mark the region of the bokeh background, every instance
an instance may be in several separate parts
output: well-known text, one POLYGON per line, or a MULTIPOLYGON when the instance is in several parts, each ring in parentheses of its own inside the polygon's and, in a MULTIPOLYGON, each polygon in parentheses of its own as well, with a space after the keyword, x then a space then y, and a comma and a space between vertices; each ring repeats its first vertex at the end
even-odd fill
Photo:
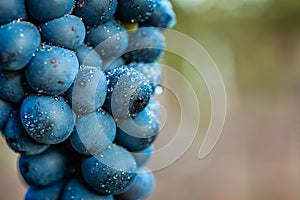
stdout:
MULTIPOLYGON (((155 172, 157 182, 155 190, 148 200, 163 200, 167 199, 178 200, 186 199, 199 200, 300 200, 300 66, 300 0, 173 0, 174 8, 177 14, 177 25, 174 29, 191 37, 200 43, 214 60, 222 74, 225 83, 228 99, 226 123, 219 142, 209 156, 202 160, 198 160, 198 152, 208 125, 210 116, 210 102, 209 95, 202 79, 191 72, 187 62, 168 54, 161 62, 181 71, 191 82, 196 89, 200 107, 201 117, 199 133, 191 146, 182 157, 168 167, 155 172)), ((4 139, 0 138, 0 199, 7 200, 15 200, 22 199, 26 189, 21 180, 16 169, 17 155, 7 148, 4 139)), ((164 93, 160 98, 165 106, 169 116, 160 136, 155 144, 156 148, 161 148, 174 137, 180 117, 180 109, 173 96, 164 93)))

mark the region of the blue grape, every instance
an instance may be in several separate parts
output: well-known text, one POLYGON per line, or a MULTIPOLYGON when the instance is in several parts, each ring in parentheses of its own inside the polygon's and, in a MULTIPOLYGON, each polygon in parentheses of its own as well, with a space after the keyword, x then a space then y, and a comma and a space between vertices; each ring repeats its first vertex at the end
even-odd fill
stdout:
POLYGON ((20 19, 24 19, 23 20, 27 18, 25 7, 25 0, 1 0, 0 3, 0 25, 8 23, 14 20, 20 19))
POLYGON ((80 65, 91 66, 96 67, 100 69, 104 68, 103 67, 103 63, 101 58, 99 54, 91 47, 85 45, 81 45, 75 50, 77 58, 78 58, 79 64, 80 65))
POLYGON ((105 107, 107 110, 111 112, 111 98, 113 91, 114 88, 119 79, 122 75, 126 73, 130 70, 128 66, 124 65, 119 65, 121 66, 113 67, 115 68, 105 70, 106 77, 107 81, 107 93, 105 103, 105 107))
POLYGON ((40 43, 41 42, 40 35, 37 28, 32 24, 28 22, 11 22, 13 23, 6 24, 0 27, 0 69, 7 70, 18 70, 24 68, 28 62, 29 62, 40 43))
POLYGON ((139 71, 145 75, 149 80, 150 84, 152 88, 153 93, 154 92, 156 87, 159 85, 162 75, 162 70, 160 64, 156 63, 158 62, 155 62, 151 63, 136 63, 132 65, 133 68, 139 71))
POLYGON ((169 28, 173 27, 176 23, 176 16, 173 10, 173 8, 171 2, 168 0, 160 0, 156 9, 153 13, 146 21, 141 24, 143 26, 151 26, 163 28, 169 28))
POLYGON ((127 62, 142 62, 149 63, 153 62, 161 57, 163 53, 165 43, 165 39, 161 32, 158 28, 152 27, 143 27, 129 32, 129 39, 128 46, 126 52, 128 52, 123 55, 124 60, 127 62))
POLYGON ((1 99, 0 100, 0 128, 1 132, 2 132, 5 125, 9 117, 12 112, 12 111, 16 109, 13 105, 1 99))
POLYGON ((92 188, 101 193, 105 195, 118 194, 127 190, 133 183, 136 173, 137 168, 136 163, 134 159, 130 153, 123 148, 116 145, 111 146, 113 147, 107 149, 100 154, 95 156, 83 159, 82 166, 82 173, 86 181, 92 188))
POLYGON ((36 20, 44 22, 47 21, 64 16, 72 11, 75 4, 75 0, 54 0, 56 1, 50 0, 26 0, 27 9, 29 12, 36 20))
POLYGON ((94 155, 99 153, 106 149, 111 145, 114 140, 116 133, 116 125, 114 120, 108 113, 103 110, 99 110, 95 112, 81 117, 77 120, 75 132, 71 134, 70 140, 73 147, 80 153, 86 155, 90 155, 90 154, 94 155))
POLYGON ((67 184, 65 183, 67 182, 63 181, 61 182, 60 182, 50 186, 41 188, 32 186, 29 187, 25 195, 25 199, 23 200, 59 200, 63 191, 64 187, 67 184))
POLYGON ((87 28, 87 33, 86 38, 85 40, 87 44, 95 48, 95 49, 104 60, 113 59, 120 57, 127 47, 128 43, 128 35, 124 27, 118 22, 113 19, 110 19, 109 21, 102 25, 95 27, 91 27, 87 28))
POLYGON ((90 25, 97 25, 102 24, 108 21, 114 14, 116 10, 117 6, 117 0, 100 0, 102 1, 96 0, 78 0, 75 7, 74 12, 76 15, 82 18, 84 23, 89 26, 90 25))
POLYGON ((117 18, 121 20, 121 21, 133 23, 136 22, 142 22, 148 19, 153 13, 157 6, 159 0, 119 0, 118 3, 118 7, 116 13, 117 18))
POLYGON ((159 132, 160 124, 158 120, 158 116, 152 112, 150 108, 151 104, 147 107, 141 112, 133 119, 119 119, 117 123, 117 133, 116 137, 115 142, 120 145, 132 152, 137 152, 142 150, 148 147, 152 144, 159 132))
POLYGON ((75 122, 75 116, 73 112, 69 106, 62 97, 55 97, 41 96, 31 95, 26 97, 21 106, 20 115, 22 124, 29 135, 34 139, 39 142, 46 144, 54 144, 61 143, 69 137, 73 130, 75 122))
POLYGON ((29 87, 26 81, 23 71, 0 71, 0 83, 1 81, 0 88, 0 97, 5 100, 14 104, 20 104, 23 100, 29 91, 29 87))
POLYGON ((146 168, 141 168, 138 172, 138 174, 133 185, 128 190, 121 194, 115 196, 115 200, 133 200, 142 199, 148 197, 154 189, 155 181, 153 173, 148 169, 146 168))
POLYGON ((85 27, 81 19, 73 15, 70 15, 55 19, 51 21, 47 22, 41 26, 41 32, 42 40, 47 43, 69 49, 73 49, 73 50, 80 46, 83 42, 85 37, 86 32, 85 27))
POLYGON ((49 186, 62 180, 68 173, 68 165, 66 156, 61 152, 60 152, 58 148, 52 147, 42 153, 37 155, 29 156, 21 155, 19 162, 19 170, 23 178, 27 184, 32 185, 38 187, 44 187, 49 186))
POLYGON ((12 116, 9 118, 6 124, 4 129, 3 134, 9 147, 17 153, 21 153, 27 155, 33 155, 38 154, 46 150, 51 145, 43 144, 42 144, 36 141, 29 136, 23 127, 20 118, 19 110, 13 112, 12 116))
POLYGON ((111 110, 114 117, 119 118, 125 118, 134 117, 144 109, 148 105, 152 91, 149 81, 142 73, 134 69, 130 69, 129 71, 121 75, 114 87, 111 98, 111 110))
POLYGON ((106 82, 106 78, 104 74, 100 69, 96 67, 86 66, 80 66, 79 72, 75 80, 73 85, 67 93, 67 97, 73 110, 79 115, 90 113, 96 110, 101 107, 104 103, 106 96, 107 85, 106 82))
POLYGON ((128 66, 124 65, 119 65, 121 66, 113 67, 115 68, 105 70, 105 71, 107 82, 108 96, 112 94, 113 89, 121 76, 129 72, 130 68, 128 66))
POLYGON ((38 93, 49 95, 59 95, 67 91, 72 84, 78 72, 79 64, 78 60, 74 52, 69 50, 57 47, 51 46, 46 45, 39 48, 36 54, 30 62, 25 69, 25 74, 27 81, 32 88, 38 93))
POLYGON ((123 57, 120 57, 114 60, 104 62, 104 68, 103 66, 104 72, 107 72, 113 70, 115 68, 119 67, 123 65, 125 65, 125 63, 123 59, 121 58, 123 57))
POLYGON ((80 177, 76 177, 72 179, 71 179, 69 183, 65 186, 63 194, 61 199, 64 200, 71 200, 69 199, 76 200, 84 200, 82 199, 91 200, 113 200, 113 197, 111 196, 104 196, 100 194, 97 193, 93 190, 82 180, 84 178, 80 177))
POLYGON ((136 163, 137 163, 137 167, 139 167, 139 168, 145 165, 150 159, 152 155, 154 150, 154 146, 152 145, 150 145, 150 146, 143 150, 142 151, 134 152, 131 153, 135 159, 136 163))

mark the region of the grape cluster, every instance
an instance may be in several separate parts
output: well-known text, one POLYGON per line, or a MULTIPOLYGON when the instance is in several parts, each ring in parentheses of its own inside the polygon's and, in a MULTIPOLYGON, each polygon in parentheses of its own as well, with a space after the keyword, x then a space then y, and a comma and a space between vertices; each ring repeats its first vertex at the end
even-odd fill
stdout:
POLYGON ((19 163, 19 170, 29 188, 25 196, 25 200, 42 200, 97 199, 134 200, 141 199, 149 195, 154 185, 154 175, 144 166, 153 151, 153 142, 159 133, 159 102, 153 97, 162 75, 161 66, 156 62, 163 54, 164 43, 163 28, 172 27, 176 21, 170 0, 35 0, 0 0, 0 129, 10 148, 20 154, 19 163))

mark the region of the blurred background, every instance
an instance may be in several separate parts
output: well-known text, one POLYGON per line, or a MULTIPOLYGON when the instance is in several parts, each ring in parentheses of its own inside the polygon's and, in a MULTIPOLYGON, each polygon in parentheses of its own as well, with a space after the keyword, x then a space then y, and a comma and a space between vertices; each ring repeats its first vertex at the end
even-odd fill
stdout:
MULTIPOLYGON (((201 77, 197 77, 189 69, 187 62, 166 53, 165 57, 161 62, 173 67, 185 74, 196 90, 200 105, 201 117, 199 133, 190 148, 173 164, 161 170, 155 172, 157 182, 155 190, 148 200, 163 200, 167 199, 178 200, 186 199, 199 200, 300 200, 300 66, 300 0, 173 0, 174 8, 177 15, 177 24, 174 29, 191 37, 201 44, 213 59, 221 72, 225 83, 228 100, 226 123, 219 142, 209 156, 202 160, 198 160, 198 152, 210 119, 210 101, 209 94, 201 77)), ((15 200, 22 199, 26 189, 21 180, 16 169, 17 155, 7 148, 4 139, 1 137, 0 172, 0 199, 15 200)), ((171 140, 174 136, 180 114, 178 105, 171 95, 163 94, 160 98, 163 104, 171 108, 167 110, 169 118, 155 144, 156 148, 161 148, 171 140)))

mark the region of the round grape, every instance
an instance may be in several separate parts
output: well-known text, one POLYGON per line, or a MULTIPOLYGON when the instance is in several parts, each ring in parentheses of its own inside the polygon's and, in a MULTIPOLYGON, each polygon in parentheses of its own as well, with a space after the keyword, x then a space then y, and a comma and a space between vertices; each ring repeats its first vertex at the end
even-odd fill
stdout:
POLYGON ((52 147, 42 153, 37 155, 29 156, 22 155, 19 159, 19 170, 26 183, 38 187, 44 187, 49 186, 60 181, 67 175, 68 171, 68 167, 67 160, 66 156, 55 147, 52 147))
POLYGON ((133 119, 122 119, 118 120, 117 125, 117 133, 116 137, 115 142, 120 145, 132 152, 137 152, 143 150, 151 145, 159 132, 160 124, 158 120, 158 116, 152 113, 150 109, 150 105, 149 105, 133 119))
POLYGON ((7 101, 12 103, 15 104, 21 104, 21 103, 29 91, 29 87, 26 81, 23 70, 18 70, 20 71, 0 71, 0 83, 1 81, 0 88, 0 97, 7 101))
POLYGON ((50 0, 26 0, 27 9, 32 16, 37 20, 44 22, 47 21, 64 16, 72 11, 75 4, 75 0, 54 0, 56 1, 50 0))
POLYGON ((119 118, 125 118, 134 117, 144 109, 148 105, 152 92, 150 84, 148 79, 140 72, 134 69, 130 69, 129 71, 121 75, 118 80, 113 89, 111 100, 111 110, 114 117, 119 118))
POLYGON ((67 98, 74 111, 79 115, 81 115, 93 112, 99 108, 103 105, 106 97, 107 84, 106 83, 106 78, 103 72, 97 67, 85 66, 81 65, 79 71, 79 72, 71 88, 67 93, 67 98))
POLYGON ((69 50, 53 46, 46 45, 39 48, 36 54, 25 69, 25 74, 27 81, 32 88, 38 93, 49 95, 59 95, 67 91, 72 84, 78 72, 79 64, 78 60, 74 52, 69 50))
POLYGON ((12 116, 9 118, 6 124, 3 134, 9 147, 17 153, 21 153, 25 155, 33 155, 38 154, 46 150, 51 145, 43 144, 42 144, 31 138, 24 129, 20 119, 19 109, 18 111, 13 112, 12 116))
POLYGON ((72 179, 71 179, 69 183, 66 185, 61 199, 64 200, 71 200, 69 199, 76 200, 80 200, 84 199, 89 200, 113 200, 113 197, 111 196, 104 196, 100 194, 97 193, 91 189, 90 188, 82 179, 82 177, 76 177, 72 179))
POLYGON ((154 10, 153 14, 145 21, 140 25, 143 26, 151 26, 163 28, 169 28, 173 27, 176 23, 176 16, 173 10, 173 8, 171 2, 168 0, 160 0, 158 3, 156 10, 154 10))
POLYGON ((121 21, 133 23, 136 22, 142 22, 148 19, 153 13, 156 8, 159 1, 160 0, 125 0, 127 1, 122 0, 120 1, 119 2, 118 7, 116 13, 117 18, 121 20, 121 21))
POLYGON ((91 47, 85 45, 81 45, 75 50, 77 58, 78 58, 79 64, 80 65, 91 66, 96 67, 100 69, 104 68, 103 67, 103 63, 101 58, 99 54, 91 47))
POLYGON ((128 43, 128 35, 124 27, 118 22, 113 19, 110 19, 109 21, 102 25, 96 27, 92 26, 87 29, 87 33, 86 38, 85 40, 88 45, 90 45, 95 48, 95 49, 99 54, 102 58, 104 60, 112 60, 117 58, 121 56, 127 47, 128 43))
POLYGON ((108 21, 114 14, 116 10, 117 6, 117 0, 100 0, 102 1, 96 0, 78 0, 75 7, 74 12, 76 15, 82 18, 84 23, 89 26, 102 24, 108 21))
POLYGON ((14 20, 21 19, 26 20, 27 17, 25 7, 25 0, 1 0, 0 3, 0 25, 8 23, 14 20))
POLYGON ((28 22, 11 22, 13 23, 6 24, 0 27, 0 69, 7 70, 18 70, 24 68, 33 56, 35 52, 37 47, 39 46, 41 41, 39 32, 37 28, 32 24, 28 22))
POLYGON ((111 146, 116 134, 116 125, 114 120, 108 113, 103 110, 99 110, 95 112, 81 117, 77 120, 75 132, 71 134, 70 140, 73 147, 80 153, 86 155, 90 155, 90 154, 94 155, 100 153, 104 150, 111 146))
POLYGON ((66 183, 67 182, 63 181, 47 187, 41 187, 43 188, 32 186, 30 186, 27 191, 25 195, 25 199, 23 200, 56 200, 60 199, 60 197, 66 183))
POLYGON ((138 172, 138 174, 134 183, 127 191, 119 195, 116 195, 115 198, 117 200, 132 200, 141 199, 145 198, 150 195, 154 188, 155 182, 154 176, 152 172, 149 169, 145 168, 141 168, 138 172))
POLYGON ((63 47, 64 48, 71 49, 73 50, 80 46, 83 42, 85 37, 86 32, 85 27, 81 19, 73 15, 70 15, 55 19, 51 21, 47 22, 41 26, 41 31, 42 41, 46 42, 49 44, 63 47))
POLYGON ((113 147, 107 149, 100 154, 92 157, 85 158, 82 163, 82 173, 86 181, 92 188, 101 193, 107 195, 118 194, 126 190, 132 185, 135 178, 137 169, 135 160, 130 153, 123 148, 116 145, 111 146, 113 147))
POLYGON ((69 137, 73 130, 75 122, 75 116, 73 112, 69 106, 62 97, 53 97, 43 96, 31 95, 26 97, 22 104, 20 113, 21 121, 25 129, 30 136, 37 141, 46 144, 54 144, 61 143, 69 137))
POLYGON ((145 27, 143 28, 139 28, 133 31, 129 31, 129 44, 126 50, 127 53, 123 55, 123 57, 126 62, 142 62, 149 63, 153 62, 161 57, 163 54, 164 47, 165 43, 165 39, 163 35, 159 29, 152 27, 145 27))

